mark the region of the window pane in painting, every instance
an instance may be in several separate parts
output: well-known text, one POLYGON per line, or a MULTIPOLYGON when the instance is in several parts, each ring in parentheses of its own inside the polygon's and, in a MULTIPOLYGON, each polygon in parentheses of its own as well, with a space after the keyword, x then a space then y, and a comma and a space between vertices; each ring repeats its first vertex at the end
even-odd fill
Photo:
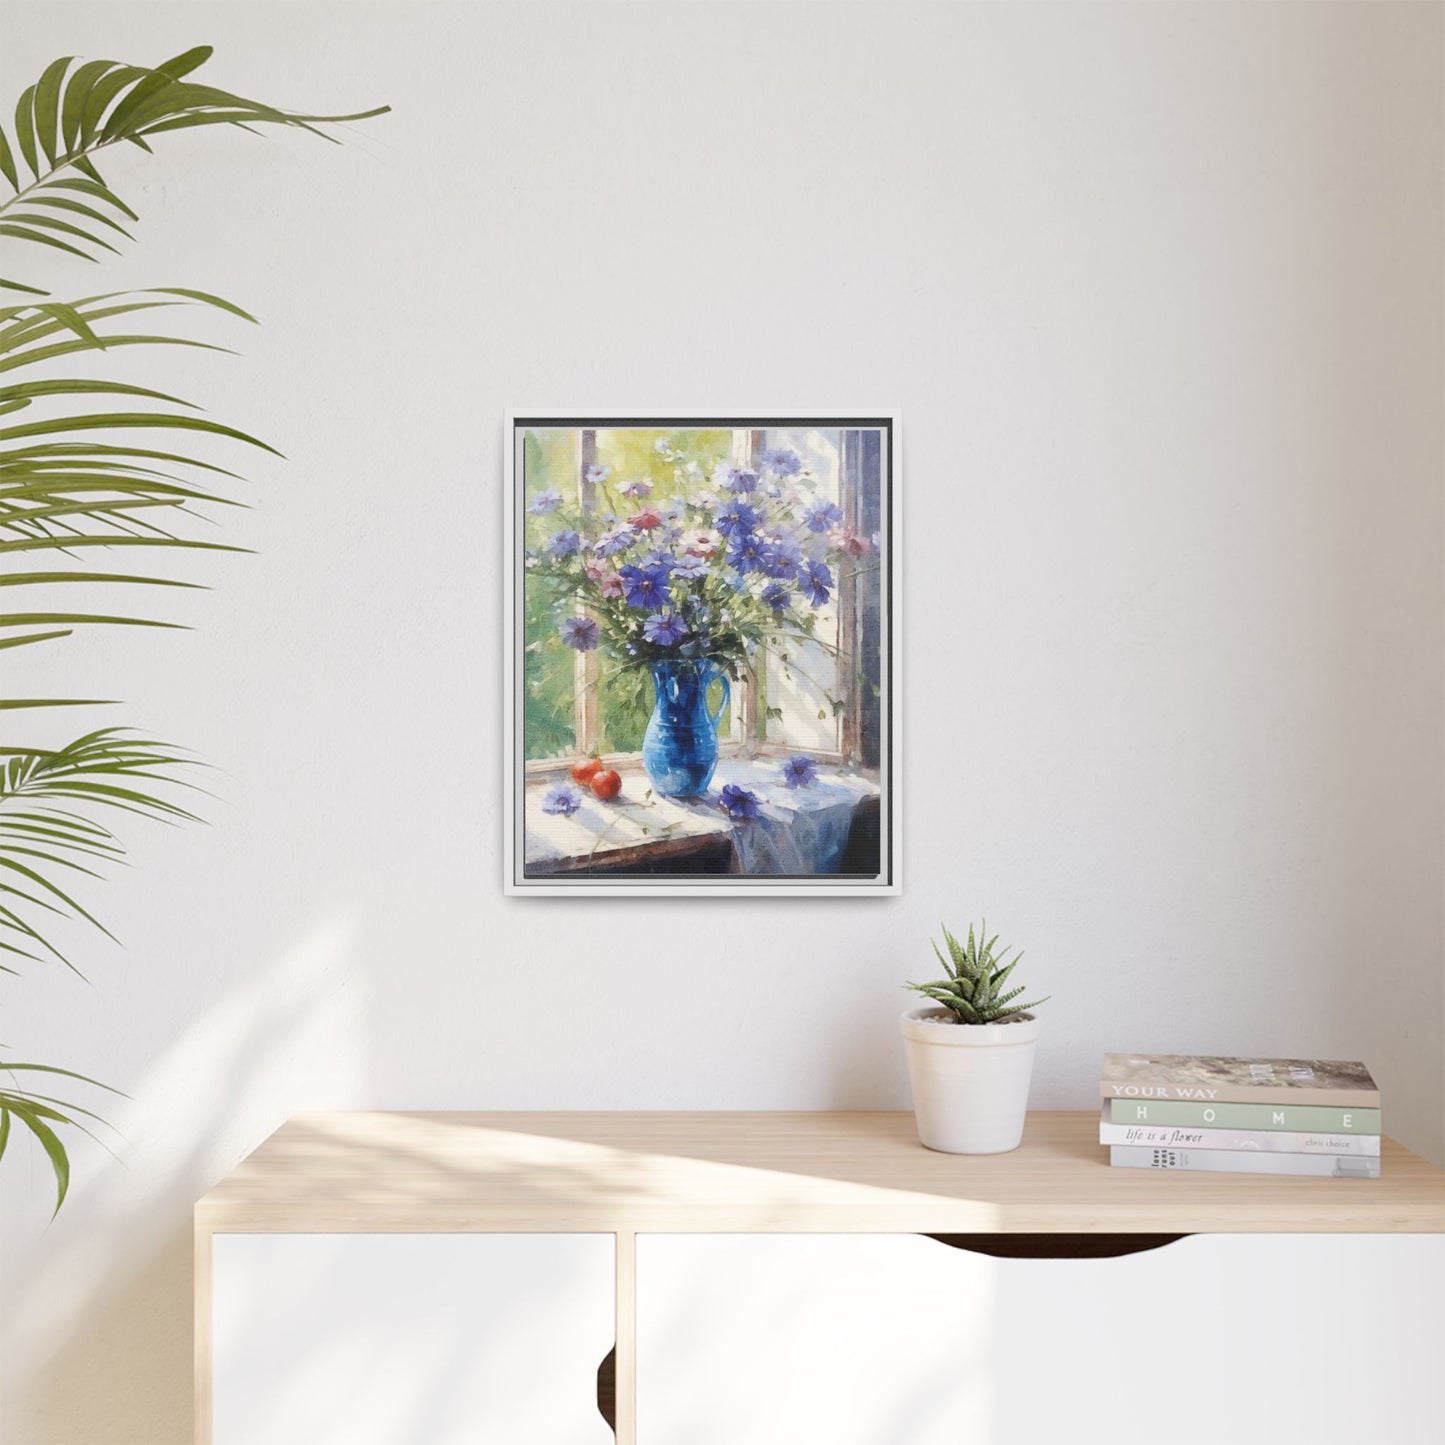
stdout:
MULTIPOLYGON (((544 585, 530 579, 524 590, 524 731, 528 759, 563 757, 578 752, 575 722, 576 654, 561 642, 553 609, 555 600, 544 585)), ((541 548, 556 529, 547 509, 551 496, 576 497, 580 462, 577 432, 570 430, 527 431, 524 442, 524 542, 529 551, 541 548)))
MULTIPOLYGON (((600 429, 595 432, 595 460, 608 474, 590 493, 592 505, 624 522, 649 510, 662 514, 670 503, 710 488, 714 467, 732 454, 735 434, 727 430, 696 430, 600 429)), ((641 749, 644 730, 653 707, 653 684, 646 670, 621 670, 604 662, 600 681, 599 734, 597 750, 606 753, 636 753, 641 749)), ((720 740, 730 737, 730 719, 724 716, 718 730, 720 740)), ((715 685, 714 704, 720 695, 720 685, 715 685)))
MULTIPOLYGON (((767 742, 792 749, 832 753, 840 751, 841 714, 847 700, 840 688, 840 672, 836 652, 839 642, 839 594, 835 584, 828 602, 809 611, 814 623, 812 634, 780 638, 769 645, 763 682, 767 742)), ((841 467, 842 433, 836 430, 770 429, 762 434, 761 452, 790 449, 801 461, 804 475, 811 477, 810 495, 816 504, 832 504, 842 510, 841 467)), ((831 520, 820 512, 820 523, 831 520)))

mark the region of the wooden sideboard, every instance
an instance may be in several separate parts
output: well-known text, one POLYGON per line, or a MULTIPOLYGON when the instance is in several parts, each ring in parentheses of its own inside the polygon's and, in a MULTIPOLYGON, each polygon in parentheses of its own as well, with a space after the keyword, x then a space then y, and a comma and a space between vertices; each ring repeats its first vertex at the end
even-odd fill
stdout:
MULTIPOLYGON (((196 1445, 311 1445, 343 1406, 356 1413, 343 1438, 443 1444, 466 1435, 465 1410, 495 1410, 515 1424, 511 1438, 655 1445, 773 1442, 798 1427, 759 1419, 740 1440, 721 1392, 693 1422, 722 1373, 783 1371, 771 1387, 780 1402, 791 1380, 811 1420, 834 1408, 819 1369, 863 1394, 835 1405, 843 1430, 871 1409, 857 1374, 872 1359, 923 1371, 897 1388, 941 1400, 934 1422, 900 1426, 899 1445, 956 1437, 957 1421, 989 1391, 926 1371, 928 1340, 954 1326, 986 1351, 992 1330, 1020 1329, 1051 1357, 1021 1361, 1019 1379, 1079 1372, 1073 1388, 1087 1395, 1105 1367, 1122 1377, 1114 1438, 1130 1438, 1131 1411, 1160 1409, 1158 1372, 1176 1368, 1182 1315, 1191 1316, 1189 1368, 1177 1369, 1181 1399, 1215 1350, 1226 1363, 1258 1337, 1279 1368, 1291 1349, 1306 1363, 1317 1351, 1307 1334, 1327 1303, 1335 1382, 1394 1367, 1389 1325, 1439 1337, 1445 1258, 1445 1175, 1387 1138, 1379 1181, 1111 1170, 1093 1112, 1032 1113, 1020 1149, 996 1156, 946 1156, 920 1147, 910 1113, 781 1113, 343 1113, 300 1116, 283 1125, 195 1206, 196 1445), (528 1339, 536 1339, 546 1399, 526 1387, 528 1339), (430 1424, 386 1424, 388 1409, 402 1419, 424 1399, 430 1424), (451 1407, 441 1396, 465 1375, 473 1395, 451 1407), (848 1275, 872 1280, 850 1316, 848 1275), (448 1236, 489 1237, 477 1249, 448 1236)), ((1391 1386, 1403 1412, 1391 1445, 1411 1445, 1439 1386, 1415 1374, 1391 1386)), ((1246 1380, 1247 1363, 1235 1365, 1263 1438, 1291 1419, 1279 1397, 1246 1380)), ((999 1364, 992 1418, 1026 1406, 999 1364)), ((1133 1436, 1192 1442, 1184 1409, 1178 1427, 1133 1436)), ((1349 1415, 1320 1405, 1322 1428, 1349 1415)), ((1333 1386, 1331 1362, 1320 1359, 1321 1387, 1333 1386)), ((1039 1395, 1028 1409, 1066 1408, 1039 1395)))

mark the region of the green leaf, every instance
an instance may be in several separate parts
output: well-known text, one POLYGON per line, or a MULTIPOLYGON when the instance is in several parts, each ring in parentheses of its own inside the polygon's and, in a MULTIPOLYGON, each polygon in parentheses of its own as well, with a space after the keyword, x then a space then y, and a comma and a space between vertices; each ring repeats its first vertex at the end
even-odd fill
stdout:
POLYGON ((195 70, 214 54, 213 46, 201 45, 188 50, 157 66, 156 70, 169 76, 173 79, 178 79, 195 70))
POLYGON ((7 1102, 6 1109, 21 1119, 40 1142, 50 1160, 57 1185, 57 1197, 54 1214, 58 1214, 68 1191, 70 1176, 70 1166, 67 1152, 61 1140, 36 1112, 36 1106, 26 1106, 12 1099, 7 1102))
POLYGON ((87 217, 115 231, 128 239, 133 239, 130 232, 109 216, 89 205, 64 196, 55 196, 39 193, 28 197, 27 204, 48 207, 87 217))
POLYGON ((32 86, 23 92, 16 108, 15 115, 16 140, 21 152, 33 174, 38 178, 40 174, 35 138, 33 118, 33 102, 36 88, 32 86))
POLYGON ((996 988, 1000 987, 1023 956, 1021 952, 1004 967, 996 971, 993 977, 993 983, 996 988))
POLYGON ((172 90, 179 84, 170 76, 158 71, 147 71, 124 98, 118 102, 100 133, 102 142, 110 142, 130 136, 130 121, 145 103, 161 93, 172 90))
POLYGON ((48 183, 51 188, 62 188, 89 195, 112 206, 133 221, 139 221, 138 215, 132 210, 117 196, 104 185, 89 179, 79 179, 72 177, 54 179, 48 183))
POLYGON ((139 626, 178 630, 190 630, 187 624, 104 614, 82 614, 35 612, 0 614, 0 628, 27 625, 56 624, 70 626, 98 624, 139 626))
POLYGON ((216 295, 191 288, 160 287, 150 289, 147 294, 177 296, 195 301, 225 311, 251 323, 256 324, 256 318, 236 304, 216 295))
POLYGON ((35 125, 38 139, 51 168, 56 166, 58 157, 64 149, 61 139, 59 123, 59 102, 62 80, 74 57, 68 56, 54 61, 45 69, 36 87, 34 106, 35 125))
POLYGON ((5 711, 70 706, 113 705, 116 700, 86 699, 30 699, 0 698, 0 711, 5 711))
POLYGON ((951 978, 957 977, 957 973, 953 964, 939 949, 937 943, 930 940, 931 945, 940 962, 943 966, 947 975, 951 978))
POLYGON ((58 630, 31 634, 27 634, 17 637, 0 639, 0 650, 10 649, 63 638, 73 635, 72 630, 58 630))
POLYGON ((10 574, 0 573, 0 587, 24 585, 49 585, 57 583, 118 583, 163 586, 199 590, 209 590, 206 585, 144 576, 85 572, 76 573, 42 572, 38 573, 10 574))
MULTIPOLYGON (((96 81, 84 103, 78 140, 82 148, 89 149, 95 138, 106 109, 119 93, 129 85, 141 80, 152 72, 140 67, 121 65, 96 81)), ((98 176, 92 174, 92 179, 100 180, 98 176)))
POLYGON ((188 406, 192 404, 172 395, 148 388, 118 382, 86 379, 32 381, 0 387, 0 402, 21 399, 29 400, 48 396, 82 394, 121 394, 188 406))
MULTIPOLYGON (((114 936, 78 903, 57 885, 27 865, 17 862, 13 858, 0 855, 0 869, 5 869, 24 877, 64 903, 71 911, 91 924, 115 942, 114 936)), ((9 848, 7 852, 17 851, 9 848)))
POLYGON ((8 235, 15 239, 21 239, 48 246, 93 262, 96 258, 68 243, 46 234, 42 231, 36 231, 24 226, 5 221, 0 221, 0 236, 8 235))
POLYGON ((0 172, 10 184, 12 188, 18 192, 20 188, 19 174, 16 168, 14 155, 4 129, 0 126, 0 172))
MULTIPOLYGON (((79 340, 59 343, 0 359, 0 372, 3 372, 87 350, 97 349, 89 343, 79 340)), ((135 345, 178 346, 230 354, 229 348, 185 338, 147 335, 112 335, 105 338, 99 349, 107 350, 135 345)))
POLYGON ((0 288, 12 290, 39 296, 50 294, 43 289, 6 279, 0 277, 0 288))
POLYGON ((259 448, 281 458, 281 453, 267 444, 239 430, 202 418, 163 413, 117 413, 61 418, 0 429, 0 439, 5 441, 84 430, 134 428, 155 428, 189 430, 230 438, 259 448))
POLYGON ((25 227, 39 227, 47 231, 57 231, 63 234, 73 236, 115 254, 119 254, 117 248, 108 242, 73 224, 42 213, 26 211, 8 213, 7 224, 18 225, 25 227))
POLYGON ((69 1078, 107 1091, 122 1097, 129 1097, 123 1091, 100 1082, 86 1075, 59 1067, 26 1062, 0 1061, 0 1073, 23 1071, 42 1072, 53 1076, 69 1078))
POLYGON ((206 550, 233 553, 247 553, 249 549, 227 544, 204 542, 190 539, 164 536, 137 536, 124 534, 97 536, 63 534, 56 537, 28 538, 0 540, 0 553, 52 550, 68 551, 76 548, 141 546, 150 547, 172 547, 195 550, 206 550))
POLYGON ((79 140, 81 120, 85 102, 97 80, 114 66, 115 62, 104 60, 95 60, 84 63, 73 72, 65 88, 61 111, 62 139, 66 152, 73 152, 79 140))

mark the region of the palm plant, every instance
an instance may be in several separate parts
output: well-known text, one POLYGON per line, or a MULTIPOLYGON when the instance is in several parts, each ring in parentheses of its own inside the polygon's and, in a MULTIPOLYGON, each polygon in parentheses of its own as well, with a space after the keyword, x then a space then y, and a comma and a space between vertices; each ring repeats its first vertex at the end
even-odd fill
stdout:
MULTIPOLYGON (((102 293, 62 302, 29 277, 0 281, 19 300, 0 307, 0 419, 26 415, 0 425, 0 588, 100 588, 103 596, 130 596, 135 588, 185 589, 200 585, 168 575, 158 561, 171 549, 231 552, 242 550, 196 536, 193 527, 213 509, 240 504, 231 493, 240 475, 196 452, 196 442, 220 442, 274 452, 264 441, 204 416, 180 397, 130 382, 52 372, 51 362, 83 370, 88 356, 126 354, 131 347, 225 348, 154 328, 160 311, 179 317, 207 312, 253 321, 238 305, 202 291, 177 287, 102 293), (116 549, 148 560, 111 571, 116 549)), ((0 201, 0 235, 10 256, 96 263, 132 236, 125 223, 140 219, 103 178, 97 161, 122 142, 148 153, 157 135, 200 126, 295 128, 332 140, 321 126, 380 115, 387 106, 352 115, 321 116, 288 112, 188 79, 213 53, 201 46, 154 67, 60 58, 20 95, 11 136, 0 125, 0 176, 13 193, 0 201)), ((57 918, 109 931, 76 897, 75 877, 95 879, 124 856, 124 842, 112 828, 126 814, 178 823, 196 818, 180 801, 193 760, 175 746, 112 727, 88 731, 60 748, 5 739, 0 754, 0 972, 15 976, 26 964, 59 964, 81 973, 52 935, 57 918)), ((41 1144, 55 1174, 58 1210, 69 1186, 70 1164, 62 1131, 98 1120, 94 1112, 40 1090, 96 1083, 77 1072, 37 1063, 0 1060, 0 1158, 17 1122, 41 1144)), ((104 604, 75 611, 59 606, 0 612, 0 651, 60 643, 81 628, 125 626, 172 628, 184 625, 104 604)), ((102 703, 104 699, 24 696, 7 687, 0 703, 2 715, 102 703)))

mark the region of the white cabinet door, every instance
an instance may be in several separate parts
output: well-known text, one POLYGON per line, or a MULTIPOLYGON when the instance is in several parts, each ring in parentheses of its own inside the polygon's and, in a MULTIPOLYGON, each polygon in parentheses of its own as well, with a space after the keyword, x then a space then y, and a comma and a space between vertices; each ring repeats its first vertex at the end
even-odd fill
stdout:
POLYGON ((1142 1254, 1094 1260, 993 1259, 915 1236, 805 1235, 640 1236, 637 1242, 638 1445, 1031 1445, 1054 1441, 1077 1445, 1275 1445, 1288 1440, 1320 1445, 1437 1445, 1445 1409, 1439 1342, 1445 1335, 1445 1236, 1195 1236, 1142 1254))
POLYGON ((213 1445, 527 1445, 611 1445, 613 1434, 597 1411, 595 1377, 614 1337, 614 1241, 611 1235, 217 1234, 213 1240, 213 1445))

